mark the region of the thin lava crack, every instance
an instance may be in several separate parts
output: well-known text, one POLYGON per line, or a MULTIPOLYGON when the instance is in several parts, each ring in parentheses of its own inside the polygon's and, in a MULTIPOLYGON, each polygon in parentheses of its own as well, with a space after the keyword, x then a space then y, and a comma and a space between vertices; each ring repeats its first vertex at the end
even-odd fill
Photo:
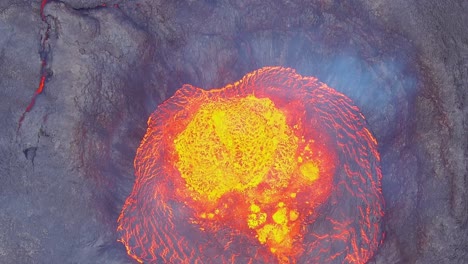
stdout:
MULTIPOLYGON (((51 26, 48 22, 45 14, 44 13, 44 9, 47 4, 49 0, 41 0, 40 12, 41 20, 48 25, 41 41, 40 53, 41 61, 41 75, 38 87, 34 93, 29 104, 24 111, 20 117, 18 124, 17 130, 17 134, 18 134, 27 113, 31 111, 35 104, 36 100, 39 95, 43 93, 47 80, 50 75, 50 71, 47 69, 48 63, 48 57, 49 53, 48 46, 48 42, 50 34, 51 26)), ((104 3, 96 8, 104 8, 108 7, 108 3, 104 3)), ((118 9, 121 7, 117 4, 114 4, 113 7, 118 9)))
POLYGON ((41 57, 41 74, 40 81, 38 87, 34 93, 29 104, 26 109, 21 116, 18 123, 17 134, 21 127, 25 117, 27 113, 31 111, 35 104, 36 99, 38 95, 39 95, 43 92, 46 81, 48 75, 47 66, 47 44, 49 37, 51 27, 46 18, 44 14, 44 8, 48 0, 42 0, 40 9, 40 13, 42 21, 46 23, 47 27, 43 38, 42 38, 40 51, 41 57))

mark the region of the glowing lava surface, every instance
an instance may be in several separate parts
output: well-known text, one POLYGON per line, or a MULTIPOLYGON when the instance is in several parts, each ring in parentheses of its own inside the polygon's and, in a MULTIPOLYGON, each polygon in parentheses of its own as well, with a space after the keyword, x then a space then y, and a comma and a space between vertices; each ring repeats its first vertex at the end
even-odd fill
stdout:
POLYGON ((135 158, 136 181, 132 192, 126 201, 118 222, 118 230, 129 255, 139 262, 152 263, 364 263, 373 255, 381 239, 380 222, 383 204, 380 187, 379 155, 377 151, 377 142, 366 127, 364 117, 348 98, 323 84, 315 78, 299 76, 294 70, 278 67, 266 67, 246 75, 242 80, 222 88, 206 91, 186 84, 156 109, 148 121, 148 129, 135 158))

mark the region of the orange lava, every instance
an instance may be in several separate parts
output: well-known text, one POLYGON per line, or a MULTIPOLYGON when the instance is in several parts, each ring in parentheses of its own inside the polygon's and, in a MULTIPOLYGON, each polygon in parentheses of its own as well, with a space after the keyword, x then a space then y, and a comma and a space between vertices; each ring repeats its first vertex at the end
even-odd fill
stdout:
POLYGON ((222 88, 206 91, 186 84, 159 107, 149 118, 147 132, 137 152, 135 163, 136 181, 132 192, 126 201, 118 221, 118 230, 129 255, 139 262, 152 263, 366 263, 377 248, 381 238, 380 220, 383 215, 380 182, 381 175, 376 140, 366 127, 364 117, 348 98, 323 84, 315 78, 299 76, 294 70, 278 67, 267 67, 248 74, 241 80, 222 88))

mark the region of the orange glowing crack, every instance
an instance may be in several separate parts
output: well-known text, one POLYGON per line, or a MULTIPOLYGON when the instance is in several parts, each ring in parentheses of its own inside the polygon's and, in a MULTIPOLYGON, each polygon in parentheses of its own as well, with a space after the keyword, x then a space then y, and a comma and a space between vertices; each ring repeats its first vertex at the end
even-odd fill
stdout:
MULTIPOLYGON (((41 60, 41 75, 39 84, 32 97, 25 111, 21 115, 18 123, 17 132, 18 133, 26 116, 27 113, 31 111, 35 104, 37 97, 43 92, 48 73, 46 69, 47 67, 47 54, 41 60)), ((45 32, 44 36, 41 42, 41 52, 46 53, 46 48, 49 37, 51 26, 47 24, 47 28, 45 32)), ((41 20, 47 23, 46 18, 44 11, 44 9, 48 2, 48 0, 41 0, 40 11, 41 20)), ((119 8, 119 4, 114 4, 113 8, 119 8)), ((101 6, 105 7, 108 5, 104 2, 101 6)))
POLYGON ((40 79, 40 82, 38 87, 33 95, 29 104, 26 109, 22 114, 20 118, 18 124, 18 128, 17 130, 18 132, 21 127, 22 123, 26 115, 26 113, 30 112, 35 104, 37 96, 41 94, 43 91, 46 79, 46 76, 43 74, 40 79))
POLYGON ((379 160, 375 140, 366 128, 348 136, 352 140, 360 138, 363 148, 371 159, 362 158, 362 171, 356 172, 343 159, 343 168, 340 162, 346 155, 339 154, 348 147, 340 138, 353 124, 341 124, 340 115, 347 113, 333 107, 337 103, 349 111, 347 101, 328 102, 331 98, 341 98, 340 94, 311 77, 302 77, 290 69, 267 67, 247 75, 240 81, 222 88, 208 91, 186 85, 155 111, 148 121, 148 130, 135 157, 136 180, 134 188, 126 202, 119 218, 118 230, 130 256, 139 262, 161 263, 254 263, 330 263, 339 258, 350 263, 363 263, 368 260, 377 246, 380 235, 378 220, 381 216, 380 170, 373 166, 379 160), (322 230, 311 231, 308 226, 313 225, 325 210, 323 205, 341 186, 352 196, 372 203, 364 205, 369 209, 358 208, 359 216, 357 225, 363 225, 358 234, 352 227, 352 216, 336 219, 331 216, 322 220, 330 224, 329 234, 321 234, 322 230), (342 174, 335 175, 337 166, 347 173, 351 181, 362 180, 374 183, 363 195, 348 185, 348 178, 341 180, 342 174), (343 243, 342 251, 336 252, 322 249, 334 243, 343 243))
MULTIPOLYGON (((35 104, 37 96, 41 94, 43 92, 47 76, 46 70, 45 70, 47 66, 47 62, 46 58, 42 58, 41 61, 41 75, 39 84, 31 99, 31 100, 26 109, 22 114, 20 117, 18 124, 17 132, 19 132, 25 117, 27 113, 31 111, 35 104)), ((45 52, 46 43, 49 37, 50 25, 47 25, 47 28, 44 37, 41 42, 41 50, 45 52)), ((41 20, 46 23, 46 18, 44 13, 44 9, 48 1, 49 0, 43 0, 41 1, 40 12, 41 20)))

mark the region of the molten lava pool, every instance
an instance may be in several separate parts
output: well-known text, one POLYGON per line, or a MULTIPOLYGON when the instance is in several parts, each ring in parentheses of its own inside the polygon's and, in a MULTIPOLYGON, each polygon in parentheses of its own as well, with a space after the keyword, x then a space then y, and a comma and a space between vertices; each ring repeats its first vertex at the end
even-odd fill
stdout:
POLYGON ((371 258, 382 239, 380 221, 383 215, 383 203, 380 186, 381 175, 376 141, 366 126, 364 117, 350 99, 311 77, 303 77, 293 70, 279 67, 267 67, 248 74, 239 81, 222 88, 206 91, 186 84, 156 109, 149 119, 147 132, 137 152, 135 163, 136 181, 132 192, 126 201, 118 221, 118 231, 129 255, 137 261, 147 263, 365 263, 371 258))

